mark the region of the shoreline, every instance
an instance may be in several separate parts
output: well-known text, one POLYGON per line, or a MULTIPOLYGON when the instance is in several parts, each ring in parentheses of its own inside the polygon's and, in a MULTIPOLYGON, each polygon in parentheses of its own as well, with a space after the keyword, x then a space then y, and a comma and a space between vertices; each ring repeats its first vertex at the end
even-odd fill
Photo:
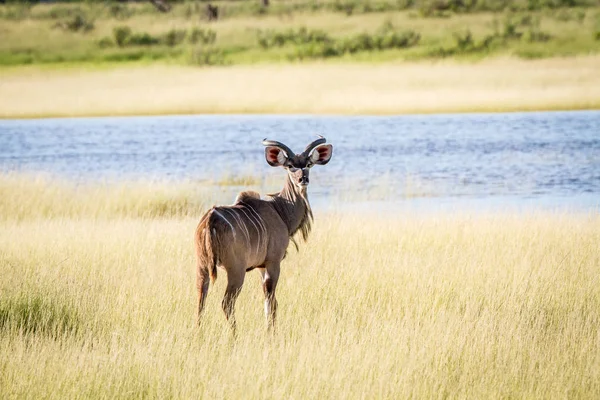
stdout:
POLYGON ((581 112, 596 111, 600 110, 600 99, 597 105, 590 107, 582 107, 574 106, 571 108, 562 107, 550 108, 531 108, 525 109, 519 108, 511 109, 509 108, 505 109, 439 110, 413 112, 409 111, 405 112, 380 112, 382 113, 339 112, 303 113, 258 111, 255 112, 246 110, 240 111, 235 110, 215 112, 208 111, 186 112, 168 111, 160 112, 138 113, 122 113, 75 115, 58 115, 52 114, 48 115, 38 114, 33 114, 21 116, 0 116, 0 121, 38 120, 47 119, 121 118, 152 117, 189 116, 300 116, 327 117, 365 117, 410 116, 480 114, 497 114, 551 112, 581 112))
POLYGON ((507 58, 486 60, 475 63, 464 63, 453 61, 390 63, 376 64, 348 63, 271 64, 199 68, 169 65, 128 66, 106 69, 80 68, 54 69, 29 67, 20 69, 0 70, 0 119, 24 119, 118 116, 226 114, 380 115, 596 110, 600 108, 600 77, 597 73, 600 56, 528 60, 507 58))

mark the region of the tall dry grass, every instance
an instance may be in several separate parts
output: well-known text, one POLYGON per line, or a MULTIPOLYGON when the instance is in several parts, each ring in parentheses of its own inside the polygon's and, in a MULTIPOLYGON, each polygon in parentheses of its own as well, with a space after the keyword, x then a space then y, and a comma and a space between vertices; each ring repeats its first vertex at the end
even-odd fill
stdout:
POLYGON ((60 218, 152 218, 177 217, 193 215, 222 197, 210 184, 200 184, 192 182, 179 182, 175 184, 164 182, 128 182, 124 183, 108 182, 101 184, 75 183, 42 175, 24 175, 18 174, 5 174, 0 177, 0 221, 9 220, 60 218))
MULTIPOLYGON (((222 275, 211 288, 202 327, 194 326, 195 301, 192 235, 199 216, 180 215, 167 218, 134 218, 89 211, 58 215, 31 213, 16 217, 0 211, 0 393, 3 398, 449 398, 464 397, 487 398, 597 398, 600 394, 600 291, 598 283, 600 220, 599 214, 442 214, 417 216, 399 213, 389 216, 318 213, 310 241, 285 259, 278 292, 280 316, 276 335, 267 335, 262 312, 262 294, 257 273, 249 273, 237 306, 239 338, 233 342, 219 306, 226 282, 222 275)), ((1 210, 6 210, 7 195, 0 196, 1 210)))
POLYGON ((428 62, 393 64, 347 64, 321 63, 297 65, 266 65, 198 68, 171 66, 136 67, 94 70, 78 69, 6 69, 0 72, 0 118, 59 117, 106 115, 224 113, 291 113, 376 114, 573 109, 591 109, 600 107, 600 76, 597 72, 599 56, 529 61, 498 59, 476 63, 428 62))

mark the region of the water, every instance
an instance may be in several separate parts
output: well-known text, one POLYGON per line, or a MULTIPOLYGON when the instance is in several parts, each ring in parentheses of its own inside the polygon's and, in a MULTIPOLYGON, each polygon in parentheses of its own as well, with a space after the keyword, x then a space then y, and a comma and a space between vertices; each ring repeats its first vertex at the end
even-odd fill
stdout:
POLYGON ((283 181, 283 172, 265 164, 261 140, 266 137, 284 142, 298 153, 319 133, 335 146, 332 161, 326 166, 312 168, 310 190, 312 202, 330 203, 335 196, 335 204, 352 203, 364 208, 402 205, 428 208, 483 207, 500 208, 504 207, 598 209, 600 202, 600 111, 493 114, 427 115, 382 117, 310 116, 181 116, 16 120, 0 120, 0 171, 43 172, 76 180, 186 179, 200 180, 242 175, 266 177, 269 181, 283 181))

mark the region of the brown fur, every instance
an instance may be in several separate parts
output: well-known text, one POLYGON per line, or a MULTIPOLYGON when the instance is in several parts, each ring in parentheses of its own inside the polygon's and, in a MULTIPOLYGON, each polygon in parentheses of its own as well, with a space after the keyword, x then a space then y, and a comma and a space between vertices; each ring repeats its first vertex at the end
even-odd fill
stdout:
POLYGON ((259 199, 260 199, 260 195, 257 191, 247 190, 249 191, 244 191, 239 193, 236 198, 235 203, 240 203, 250 198, 259 199))
MULTIPOLYGON (((287 179, 281 192, 269 196, 265 199, 261 199, 259 193, 252 191, 241 192, 233 205, 212 207, 201 219, 195 233, 195 245, 197 260, 198 318, 200 318, 208 290, 208 276, 213 283, 217 277, 217 267, 223 268, 227 274, 227 287, 222 306, 227 318, 235 330, 235 320, 233 316, 234 304, 243 284, 245 272, 258 268, 263 279, 263 289, 265 293, 265 310, 270 326, 274 326, 277 306, 275 291, 279 275, 281 261, 285 256, 290 240, 298 247, 293 237, 298 232, 305 241, 310 233, 313 216, 307 197, 306 190, 308 179, 307 155, 299 161, 294 161, 302 167, 289 166, 287 179)), ((326 154, 331 155, 331 147, 326 154)))
POLYGON ((218 223, 214 218, 212 212, 214 210, 214 206, 209 212, 207 212, 198 225, 195 236, 196 240, 195 244, 197 259, 198 269, 206 269, 213 283, 214 283, 217 277, 217 273, 218 255, 221 251, 220 247, 220 243, 217 235, 213 235, 212 230, 217 228, 218 223))

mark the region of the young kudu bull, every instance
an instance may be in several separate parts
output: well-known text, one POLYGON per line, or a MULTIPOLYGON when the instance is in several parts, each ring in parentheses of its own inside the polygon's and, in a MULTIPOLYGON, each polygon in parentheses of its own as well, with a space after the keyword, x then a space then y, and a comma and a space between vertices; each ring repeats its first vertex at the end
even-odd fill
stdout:
POLYGON ((328 163, 332 155, 332 145, 325 143, 325 138, 321 137, 308 145, 302 153, 296 154, 285 145, 276 141, 264 140, 266 161, 273 167, 283 167, 287 172, 287 178, 282 191, 262 199, 258 193, 251 191, 242 192, 238 195, 234 205, 214 207, 201 218, 195 234, 195 242, 197 261, 198 320, 199 321, 209 287, 209 275, 213 283, 217 276, 217 267, 223 268, 227 274, 228 282, 222 305, 226 317, 235 332, 234 304, 243 284, 246 272, 258 268, 262 276, 262 283, 265 296, 265 313, 269 328, 274 327, 277 308, 275 292, 280 272, 280 264, 286 253, 287 248, 295 233, 300 232, 305 241, 310 230, 313 216, 307 197, 307 188, 309 181, 309 169, 315 164, 324 165, 328 163))

